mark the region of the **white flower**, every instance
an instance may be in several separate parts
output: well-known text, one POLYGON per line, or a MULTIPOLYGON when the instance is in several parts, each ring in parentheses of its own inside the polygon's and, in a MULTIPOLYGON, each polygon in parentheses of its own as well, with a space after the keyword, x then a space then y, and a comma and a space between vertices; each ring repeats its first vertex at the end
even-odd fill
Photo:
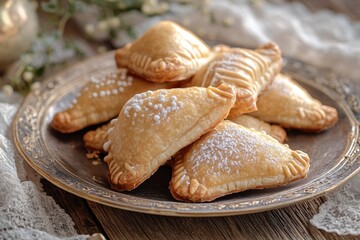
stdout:
POLYGON ((7 84, 2 87, 2 91, 4 95, 9 96, 13 95, 14 90, 13 90, 12 86, 11 86, 7 84))
POLYGON ((159 11, 158 9, 158 13, 160 14, 161 13, 167 12, 169 9, 169 4, 164 2, 162 3, 158 6, 159 11))
POLYGON ((150 5, 143 4, 141 8, 141 10, 144 14, 149 15, 153 13, 152 8, 150 5))
POLYGON ((30 88, 32 92, 33 91, 39 89, 41 87, 41 83, 39 82, 34 82, 31 86, 30 88))
POLYGON ((160 14, 168 11, 169 9, 169 7, 168 3, 163 2, 161 3, 158 2, 158 0, 145 0, 141 8, 141 10, 144 14, 149 15, 160 14))
POLYGON ((104 20, 103 20, 99 22, 98 22, 97 26, 97 30, 103 32, 107 31, 109 28, 108 22, 104 20))
POLYGON ((33 72, 29 71, 25 71, 24 73, 23 71, 22 77, 26 82, 30 82, 32 81, 34 76, 33 72))
POLYGON ((119 18, 117 17, 111 17, 106 20, 108 24, 109 27, 113 29, 116 29, 120 27, 121 22, 119 18))
POLYGON ((86 24, 85 28, 85 32, 88 36, 92 36, 93 35, 95 31, 95 27, 94 24, 89 23, 87 24, 86 24))

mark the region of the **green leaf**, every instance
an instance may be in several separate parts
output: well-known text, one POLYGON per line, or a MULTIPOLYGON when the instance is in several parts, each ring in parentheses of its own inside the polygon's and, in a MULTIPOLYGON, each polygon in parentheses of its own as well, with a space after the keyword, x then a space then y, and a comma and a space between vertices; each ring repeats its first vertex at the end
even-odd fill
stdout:
POLYGON ((59 5, 57 0, 50 0, 47 2, 42 2, 41 5, 42 10, 49 13, 58 13, 59 11, 59 5))

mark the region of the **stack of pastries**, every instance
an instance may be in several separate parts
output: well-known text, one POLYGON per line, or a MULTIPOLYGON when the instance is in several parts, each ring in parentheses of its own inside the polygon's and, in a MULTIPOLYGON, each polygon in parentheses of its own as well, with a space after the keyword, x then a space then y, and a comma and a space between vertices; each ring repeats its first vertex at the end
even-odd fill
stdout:
POLYGON ((310 164, 309 156, 303 151, 290 149, 288 145, 283 144, 287 137, 284 128, 301 130, 309 132, 320 132, 334 125, 338 119, 337 111, 333 108, 322 104, 310 96, 310 94, 289 77, 280 73, 282 68, 282 58, 280 48, 274 43, 267 43, 254 50, 219 45, 211 48, 191 32, 170 21, 164 21, 150 28, 143 36, 115 52, 116 70, 100 79, 91 78, 80 92, 74 104, 67 109, 54 115, 51 125, 55 129, 64 133, 74 132, 94 124, 109 122, 97 129, 86 133, 83 138, 86 147, 106 152, 104 160, 108 165, 109 171, 108 178, 112 188, 119 191, 129 191, 135 189, 166 163, 170 163, 172 170, 172 178, 169 184, 170 191, 175 199, 190 202, 202 202, 211 201, 222 196, 251 189, 259 189, 284 185, 307 176, 310 164))

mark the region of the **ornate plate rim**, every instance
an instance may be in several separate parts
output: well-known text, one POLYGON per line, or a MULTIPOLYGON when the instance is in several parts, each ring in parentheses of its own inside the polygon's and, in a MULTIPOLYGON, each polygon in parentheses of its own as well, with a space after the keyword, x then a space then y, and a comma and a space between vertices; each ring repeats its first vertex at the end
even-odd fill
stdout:
MULTIPOLYGON (((131 196, 120 193, 113 193, 109 194, 100 187, 81 180, 77 182, 76 187, 70 186, 66 179, 70 173, 59 163, 50 159, 49 163, 51 166, 44 170, 34 159, 38 158, 37 153, 30 150, 40 146, 41 139, 39 129, 35 131, 29 128, 41 124, 35 121, 40 114, 34 109, 29 108, 28 103, 35 98, 41 96, 60 82, 59 77, 64 73, 75 69, 79 66, 85 65, 102 58, 106 58, 115 53, 113 51, 89 58, 70 67, 63 70, 53 77, 48 78, 43 84, 42 88, 31 93, 24 99, 15 116, 13 122, 13 136, 15 146, 22 157, 33 169, 39 173, 50 182, 66 191, 91 201, 117 208, 133 211, 160 215, 198 217, 205 216, 222 216, 246 214, 270 210, 287 206, 307 200, 315 198, 335 189, 360 172, 360 146, 359 123, 351 109, 358 106, 356 102, 352 104, 345 101, 351 95, 346 91, 335 89, 341 85, 338 77, 333 73, 329 73, 329 79, 325 78, 316 78, 314 83, 310 82, 305 82, 320 89, 334 100, 335 97, 343 109, 350 121, 353 129, 351 143, 339 162, 336 166, 331 169, 331 178, 328 171, 323 178, 316 178, 303 186, 291 189, 285 194, 278 193, 271 199, 260 199, 257 201, 253 201, 252 205, 236 202, 229 204, 221 204, 221 202, 207 203, 187 203, 153 200, 149 199, 145 200, 135 196, 131 196), (26 113, 34 117, 28 119, 25 129, 28 134, 22 139, 20 139, 19 132, 20 118, 27 118, 26 113), (60 180, 52 177, 48 171, 60 171, 56 174, 63 174, 65 179, 60 180), (332 180, 335 174, 339 177, 339 181, 335 183, 332 180), (328 84, 331 80, 335 84, 328 84), (321 187, 313 187, 318 184, 321 187), (83 192, 86 188, 87 192, 83 192), (61 172, 60 169, 65 171, 61 172)), ((300 61, 288 58, 285 58, 287 65, 291 64, 290 71, 292 67, 295 72, 298 67, 307 69, 304 74, 310 74, 314 76, 322 69, 300 61)), ((298 77, 306 79, 306 77, 302 75, 298 77)))

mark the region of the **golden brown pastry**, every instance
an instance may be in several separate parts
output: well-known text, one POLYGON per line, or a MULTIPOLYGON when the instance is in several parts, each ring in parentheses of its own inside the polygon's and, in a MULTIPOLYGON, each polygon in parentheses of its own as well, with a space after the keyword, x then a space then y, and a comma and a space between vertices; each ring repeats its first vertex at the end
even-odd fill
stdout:
POLYGON ((83 139, 85 147, 95 150, 103 151, 103 146, 106 141, 107 141, 108 131, 112 126, 111 122, 109 122, 99 127, 94 130, 88 131, 85 135, 84 133, 83 139))
POLYGON ((142 36, 133 42, 128 44, 123 48, 117 50, 115 57, 118 67, 126 67, 136 74, 150 81, 157 82, 164 82, 184 80, 194 75, 198 68, 204 64, 208 59, 210 53, 210 49, 205 43, 192 33, 173 22, 169 21, 164 21, 157 24, 151 28, 142 36))
POLYGON ((307 175, 309 168, 309 158, 307 154, 299 150, 293 151, 286 145, 280 143, 271 137, 265 134, 225 120, 214 129, 201 137, 201 138, 188 147, 182 150, 175 158, 170 185, 170 190, 174 198, 178 200, 196 202, 202 202, 211 201, 222 196, 251 189, 259 189, 286 185, 290 182, 303 178, 307 175))
POLYGON ((258 111, 250 113, 250 115, 267 122, 275 123, 287 128, 301 129, 300 130, 316 132, 324 130, 334 125, 338 120, 338 115, 336 109, 322 104, 317 100, 314 99, 308 92, 289 77, 281 74, 279 74, 268 88, 259 98, 257 102, 258 111))
POLYGON ((117 116, 125 103, 137 93, 140 93, 149 90, 153 90, 172 87, 175 84, 170 84, 150 83, 130 74, 127 69, 123 68, 115 72, 106 75, 99 79, 94 77, 89 82, 80 92, 76 99, 74 104, 65 110, 57 113, 54 116, 51 124, 54 129, 64 133, 70 133, 92 125, 107 121, 117 116))
POLYGON ((279 141, 280 143, 284 143, 284 140, 285 142, 287 136, 286 132, 281 126, 277 125, 272 125, 268 123, 251 116, 247 115, 239 115, 239 116, 232 118, 228 118, 228 120, 241 125, 248 128, 252 128, 255 130, 259 131, 263 131, 267 134, 279 141))
POLYGON ((280 71, 282 67, 282 61, 281 52, 278 46, 274 43, 269 43, 259 47, 255 50, 235 48, 231 48, 221 45, 214 47, 214 51, 215 57, 200 69, 191 80, 190 85, 195 86, 200 86, 204 87, 211 86, 217 86, 223 83, 231 84, 237 88, 237 99, 235 105, 229 115, 234 117, 244 113, 255 111, 256 107, 257 96, 271 83, 273 79, 280 71))
POLYGON ((222 85, 217 88, 213 87, 205 88, 198 87, 151 91, 144 93, 138 94, 126 103, 121 111, 112 131, 109 135, 109 141, 104 144, 104 149, 109 154, 103 159, 109 164, 109 179, 113 189, 120 190, 132 190, 148 178, 162 165, 168 160, 178 151, 189 144, 214 127, 225 118, 233 105, 235 100, 234 88, 228 85, 222 85))

